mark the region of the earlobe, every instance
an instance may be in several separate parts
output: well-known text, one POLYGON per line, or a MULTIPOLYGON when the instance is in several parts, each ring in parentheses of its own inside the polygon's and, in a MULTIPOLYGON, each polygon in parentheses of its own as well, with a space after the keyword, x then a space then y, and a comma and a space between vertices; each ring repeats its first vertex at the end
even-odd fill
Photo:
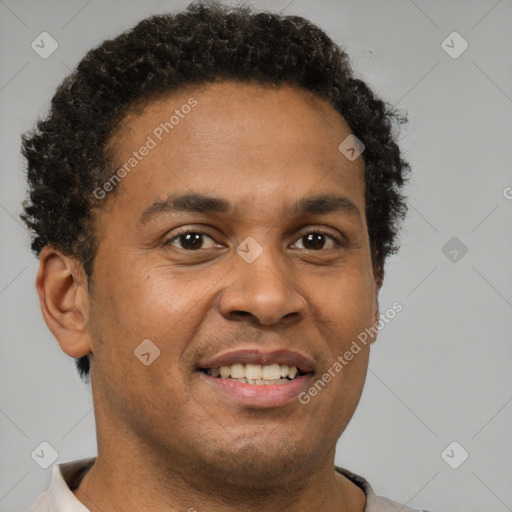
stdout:
POLYGON ((376 297, 376 306, 374 314, 373 323, 373 328, 372 330, 373 334, 372 334, 370 343, 372 344, 377 340, 378 330, 378 326, 380 319, 380 314, 378 304, 378 300, 376 297))
POLYGON ((47 325, 57 340, 62 350, 68 355, 75 358, 85 356, 91 352, 91 347, 88 329, 88 308, 87 279, 79 262, 76 258, 65 255, 59 251, 47 245, 42 250, 39 257, 39 269, 36 279, 36 286, 44 319, 47 325))

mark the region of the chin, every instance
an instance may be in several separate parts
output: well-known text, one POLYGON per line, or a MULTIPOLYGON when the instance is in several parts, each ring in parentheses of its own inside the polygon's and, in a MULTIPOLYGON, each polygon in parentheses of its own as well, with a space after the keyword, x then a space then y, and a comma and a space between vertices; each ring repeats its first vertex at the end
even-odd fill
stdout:
POLYGON ((302 443, 289 439, 285 439, 270 435, 269 436, 242 436, 235 438, 227 439, 227 444, 212 450, 197 453, 197 448, 201 448, 201 446, 196 447, 196 460, 209 479, 214 474, 217 480, 222 481, 224 485, 228 484, 234 487, 241 486, 246 489, 268 489, 274 485, 282 485, 283 479, 289 478, 293 479, 293 473, 299 470, 306 463, 311 460, 311 451, 306 442, 302 443))

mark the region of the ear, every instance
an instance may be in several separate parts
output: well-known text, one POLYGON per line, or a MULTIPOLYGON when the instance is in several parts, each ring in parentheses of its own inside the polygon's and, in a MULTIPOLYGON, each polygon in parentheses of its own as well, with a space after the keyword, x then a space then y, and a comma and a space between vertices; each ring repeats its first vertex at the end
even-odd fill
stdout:
MULTIPOLYGON (((378 296, 383 283, 384 271, 381 265, 376 265, 374 269, 375 289, 375 310, 373 322, 373 326, 375 330, 378 331, 378 323, 380 319, 380 314, 378 296)), ((371 343, 372 345, 376 341, 378 332, 376 332, 374 336, 372 336, 371 343)))
POLYGON ((36 280, 36 287, 39 297, 42 312, 45 322, 57 340, 62 350, 71 357, 78 358, 91 353, 91 345, 88 329, 89 309, 87 282, 87 278, 80 263, 77 258, 68 256, 59 251, 47 245, 42 250, 39 257, 39 268, 36 280))

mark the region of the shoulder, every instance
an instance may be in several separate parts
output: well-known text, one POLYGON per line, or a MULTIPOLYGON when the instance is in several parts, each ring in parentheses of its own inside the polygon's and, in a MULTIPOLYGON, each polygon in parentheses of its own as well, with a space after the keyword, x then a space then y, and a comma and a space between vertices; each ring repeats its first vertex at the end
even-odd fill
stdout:
POLYGON ((89 512, 87 508, 75 497, 72 491, 79 485, 81 479, 90 468, 94 462, 96 458, 90 458, 66 463, 59 465, 55 465, 52 469, 52 474, 49 489, 40 495, 32 507, 30 512, 89 512))
POLYGON ((30 510, 30 512, 54 512, 55 508, 52 503, 50 492, 48 490, 40 495, 30 510))
POLYGON ((336 471, 344 476, 360 487, 364 491, 367 500, 365 510, 365 512, 429 512, 428 510, 420 509, 413 509, 390 499, 385 497, 376 495, 371 486, 366 479, 349 471, 349 470, 336 466, 335 467, 336 471))

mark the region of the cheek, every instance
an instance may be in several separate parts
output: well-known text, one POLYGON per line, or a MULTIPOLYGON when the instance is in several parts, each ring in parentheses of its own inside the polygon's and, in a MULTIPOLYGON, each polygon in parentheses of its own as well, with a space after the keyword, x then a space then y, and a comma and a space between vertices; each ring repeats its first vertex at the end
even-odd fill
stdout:
POLYGON ((106 269, 97 281, 101 283, 101 289, 97 289, 97 295, 92 302, 94 308, 96 345, 93 349, 100 359, 117 365, 130 366, 135 362, 137 370, 144 368, 136 359, 134 352, 144 340, 148 339, 161 351, 156 361, 168 365, 176 365, 205 315, 208 306, 207 293, 212 286, 211 280, 204 277, 192 279, 187 275, 171 275, 168 267, 155 267, 150 270, 138 270, 133 264, 131 272, 123 272, 122 267, 106 269))
POLYGON ((314 302, 315 306, 314 310, 318 319, 317 324, 319 328, 324 330, 325 338, 331 342, 333 351, 338 354, 360 334, 373 325, 377 305, 374 285, 372 275, 367 272, 354 271, 341 274, 338 278, 331 279, 328 287, 315 294, 314 302))
POLYGON ((95 300, 99 308, 105 308, 100 314, 109 329, 118 330, 137 338, 155 336, 161 334, 162 330, 172 328, 174 317, 180 314, 193 303, 192 297, 184 293, 179 283, 170 283, 169 277, 154 271, 147 271, 143 269, 137 269, 136 264, 127 264, 107 267, 97 280, 101 285, 101 289, 96 290, 95 300))
MULTIPOLYGON (((99 274, 97 282, 102 286, 96 288, 91 303, 91 321, 90 325, 93 341, 94 364, 93 368, 96 385, 104 389, 115 389, 108 401, 124 418, 137 417, 141 413, 135 408, 152 408, 156 399, 166 412, 169 422, 175 422, 177 418, 170 413, 178 410, 181 405, 180 397, 186 396, 180 372, 176 371, 171 374, 169 369, 177 367, 180 356, 192 335, 197 317, 190 313, 197 304, 197 293, 186 293, 187 288, 176 286, 157 272, 123 272, 121 268, 110 268, 99 274), (172 396, 159 396, 154 390, 168 389, 169 384, 175 392, 172 396)), ((151 413, 147 412, 147 422, 151 422, 151 413)))

